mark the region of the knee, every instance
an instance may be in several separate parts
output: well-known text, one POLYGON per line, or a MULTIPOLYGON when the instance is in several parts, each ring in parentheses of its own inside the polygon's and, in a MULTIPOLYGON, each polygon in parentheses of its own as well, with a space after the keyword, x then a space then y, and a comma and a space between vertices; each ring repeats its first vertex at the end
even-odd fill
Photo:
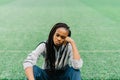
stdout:
POLYGON ((33 68, 34 73, 35 72, 39 70, 40 68, 38 66, 34 65, 33 68))
POLYGON ((71 68, 70 74, 70 78, 73 80, 81 80, 81 74, 79 69, 77 69, 71 68))
POLYGON ((78 69, 71 68, 71 73, 73 73, 73 75, 80 75, 80 70, 78 69))
POLYGON ((38 66, 34 65, 33 67, 33 71, 34 77, 39 76, 40 76, 42 71, 38 66))

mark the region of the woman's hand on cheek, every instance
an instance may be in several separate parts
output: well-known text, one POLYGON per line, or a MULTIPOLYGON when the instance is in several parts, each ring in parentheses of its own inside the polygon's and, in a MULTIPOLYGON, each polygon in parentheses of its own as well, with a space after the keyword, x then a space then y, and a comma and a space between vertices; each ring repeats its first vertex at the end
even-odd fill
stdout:
POLYGON ((65 41, 71 43, 75 41, 71 38, 71 37, 67 37, 66 36, 65 41))

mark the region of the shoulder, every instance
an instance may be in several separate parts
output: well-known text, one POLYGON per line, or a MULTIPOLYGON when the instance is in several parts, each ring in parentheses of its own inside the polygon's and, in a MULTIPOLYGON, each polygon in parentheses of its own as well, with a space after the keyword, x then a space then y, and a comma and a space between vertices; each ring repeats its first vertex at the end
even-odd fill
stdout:
POLYGON ((46 43, 46 41, 41 41, 43 42, 40 42, 37 46, 41 45, 45 45, 46 43))
POLYGON ((72 46, 69 42, 67 45, 68 45, 68 48, 72 48, 72 46))
POLYGON ((42 41, 44 42, 40 42, 36 47, 38 48, 42 48, 42 49, 46 48, 46 41, 42 41))
POLYGON ((73 50, 72 49, 72 46, 69 42, 67 45, 68 52, 69 51, 73 50))

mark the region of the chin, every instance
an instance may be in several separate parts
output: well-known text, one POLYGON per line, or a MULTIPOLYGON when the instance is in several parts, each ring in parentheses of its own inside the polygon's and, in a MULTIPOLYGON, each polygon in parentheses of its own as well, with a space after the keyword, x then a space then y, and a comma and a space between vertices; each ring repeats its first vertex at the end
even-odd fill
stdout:
POLYGON ((55 46, 59 46, 58 47, 62 45, 63 44, 54 44, 55 46))

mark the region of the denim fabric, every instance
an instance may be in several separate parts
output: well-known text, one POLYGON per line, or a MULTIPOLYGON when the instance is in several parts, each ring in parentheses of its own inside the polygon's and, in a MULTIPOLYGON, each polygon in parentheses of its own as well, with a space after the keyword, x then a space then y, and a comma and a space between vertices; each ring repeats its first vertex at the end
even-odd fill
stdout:
POLYGON ((66 70, 62 71, 60 71, 50 72, 42 69, 35 65, 34 67, 33 65, 33 71, 35 79, 36 80, 81 80, 80 70, 72 68, 73 67, 67 67, 66 70))

